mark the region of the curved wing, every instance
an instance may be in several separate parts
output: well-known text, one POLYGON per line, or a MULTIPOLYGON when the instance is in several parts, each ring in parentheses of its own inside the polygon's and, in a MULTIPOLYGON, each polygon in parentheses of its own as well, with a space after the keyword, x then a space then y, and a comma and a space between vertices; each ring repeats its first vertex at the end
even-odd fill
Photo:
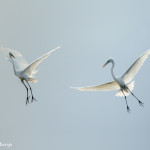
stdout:
POLYGON ((126 84, 130 82, 135 76, 136 74, 139 70, 143 64, 146 59, 147 59, 150 54, 150 49, 148 50, 134 62, 131 66, 124 74, 122 77, 124 81, 126 84))
POLYGON ((74 88, 81 91, 106 91, 119 90, 120 88, 120 87, 116 81, 111 81, 113 82, 109 82, 101 85, 92 86, 82 87, 72 87, 74 88))
POLYGON ((15 69, 17 71, 21 71, 25 69, 28 65, 27 61, 23 58, 23 57, 18 51, 8 48, 0 47, 0 49, 3 53, 6 58, 7 59, 12 63, 14 63, 15 69), (10 58, 9 53, 10 51, 15 57, 12 61, 10 58))
POLYGON ((28 75, 29 76, 31 76, 35 74, 36 73, 37 73, 36 67, 45 59, 54 51, 58 49, 59 48, 61 47, 56 47, 56 48, 52 50, 44 55, 37 59, 28 66, 24 71, 24 73, 28 75))

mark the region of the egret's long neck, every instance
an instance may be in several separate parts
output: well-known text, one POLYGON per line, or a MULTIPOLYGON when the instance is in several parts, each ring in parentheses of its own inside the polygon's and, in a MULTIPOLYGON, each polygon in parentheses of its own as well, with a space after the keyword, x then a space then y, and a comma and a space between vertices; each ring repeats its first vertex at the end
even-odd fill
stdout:
POLYGON ((13 65, 13 69, 16 76, 16 71, 14 62, 12 58, 10 56, 11 60, 11 61, 13 65))
POLYGON ((116 77, 114 73, 114 67, 115 65, 113 61, 112 64, 111 73, 114 80, 116 80, 116 77))

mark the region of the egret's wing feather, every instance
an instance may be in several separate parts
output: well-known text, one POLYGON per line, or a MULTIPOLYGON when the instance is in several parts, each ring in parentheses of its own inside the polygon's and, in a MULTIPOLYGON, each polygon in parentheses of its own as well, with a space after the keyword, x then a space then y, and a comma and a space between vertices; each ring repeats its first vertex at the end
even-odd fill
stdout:
POLYGON ((92 86, 82 87, 75 87, 75 89, 82 91, 106 91, 119 90, 120 88, 117 82, 115 81, 111 81, 113 82, 109 82, 101 85, 92 86))
POLYGON ((135 76, 136 74, 139 70, 143 64, 144 62, 150 54, 150 49, 148 50, 134 62, 128 70, 126 71, 122 77, 125 83, 129 83, 135 76))
POLYGON ((59 48, 61 47, 58 47, 54 49, 44 55, 37 59, 28 66, 24 71, 24 73, 28 75, 29 76, 31 76, 35 74, 36 73, 37 73, 36 67, 45 59, 54 51, 59 48))
POLYGON ((8 48, 0 47, 0 49, 3 53, 6 59, 8 59, 12 64, 11 58, 10 60, 9 52, 10 52, 16 57, 13 59, 16 71, 20 71, 25 69, 28 65, 27 61, 23 58, 23 57, 18 51, 8 48))

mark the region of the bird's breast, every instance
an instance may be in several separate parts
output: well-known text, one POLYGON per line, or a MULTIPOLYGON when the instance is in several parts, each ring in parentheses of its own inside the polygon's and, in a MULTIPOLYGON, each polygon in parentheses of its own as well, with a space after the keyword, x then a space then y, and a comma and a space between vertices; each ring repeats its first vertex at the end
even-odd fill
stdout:
POLYGON ((126 85, 122 78, 117 78, 116 81, 122 89, 126 88, 126 85))

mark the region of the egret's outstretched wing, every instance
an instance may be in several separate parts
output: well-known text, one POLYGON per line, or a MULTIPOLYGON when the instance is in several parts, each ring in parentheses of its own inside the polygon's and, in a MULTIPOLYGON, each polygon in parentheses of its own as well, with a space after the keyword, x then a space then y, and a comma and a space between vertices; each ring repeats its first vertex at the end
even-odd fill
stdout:
POLYGON ((36 73, 37 73, 36 67, 45 59, 54 51, 58 49, 59 48, 61 47, 58 47, 52 50, 46 54, 37 59, 28 66, 24 71, 24 73, 28 75, 29 76, 31 76, 35 74, 36 73))
POLYGON ((136 74, 139 70, 140 69, 144 62, 150 54, 150 49, 148 50, 134 62, 131 66, 124 74, 122 77, 124 81, 126 84, 130 82, 135 76, 136 74))
POLYGON ((72 87, 72 88, 82 91, 106 91, 119 90, 120 88, 117 82, 115 81, 111 81, 113 82, 109 82, 101 85, 94 86, 80 87, 72 87))
POLYGON ((8 48, 0 47, 0 49, 3 53, 7 60, 8 59, 12 64, 12 60, 10 59, 9 52, 11 52, 15 57, 15 59, 13 59, 15 67, 15 70, 18 71, 24 70, 28 65, 27 61, 23 58, 23 57, 18 51, 8 48))

